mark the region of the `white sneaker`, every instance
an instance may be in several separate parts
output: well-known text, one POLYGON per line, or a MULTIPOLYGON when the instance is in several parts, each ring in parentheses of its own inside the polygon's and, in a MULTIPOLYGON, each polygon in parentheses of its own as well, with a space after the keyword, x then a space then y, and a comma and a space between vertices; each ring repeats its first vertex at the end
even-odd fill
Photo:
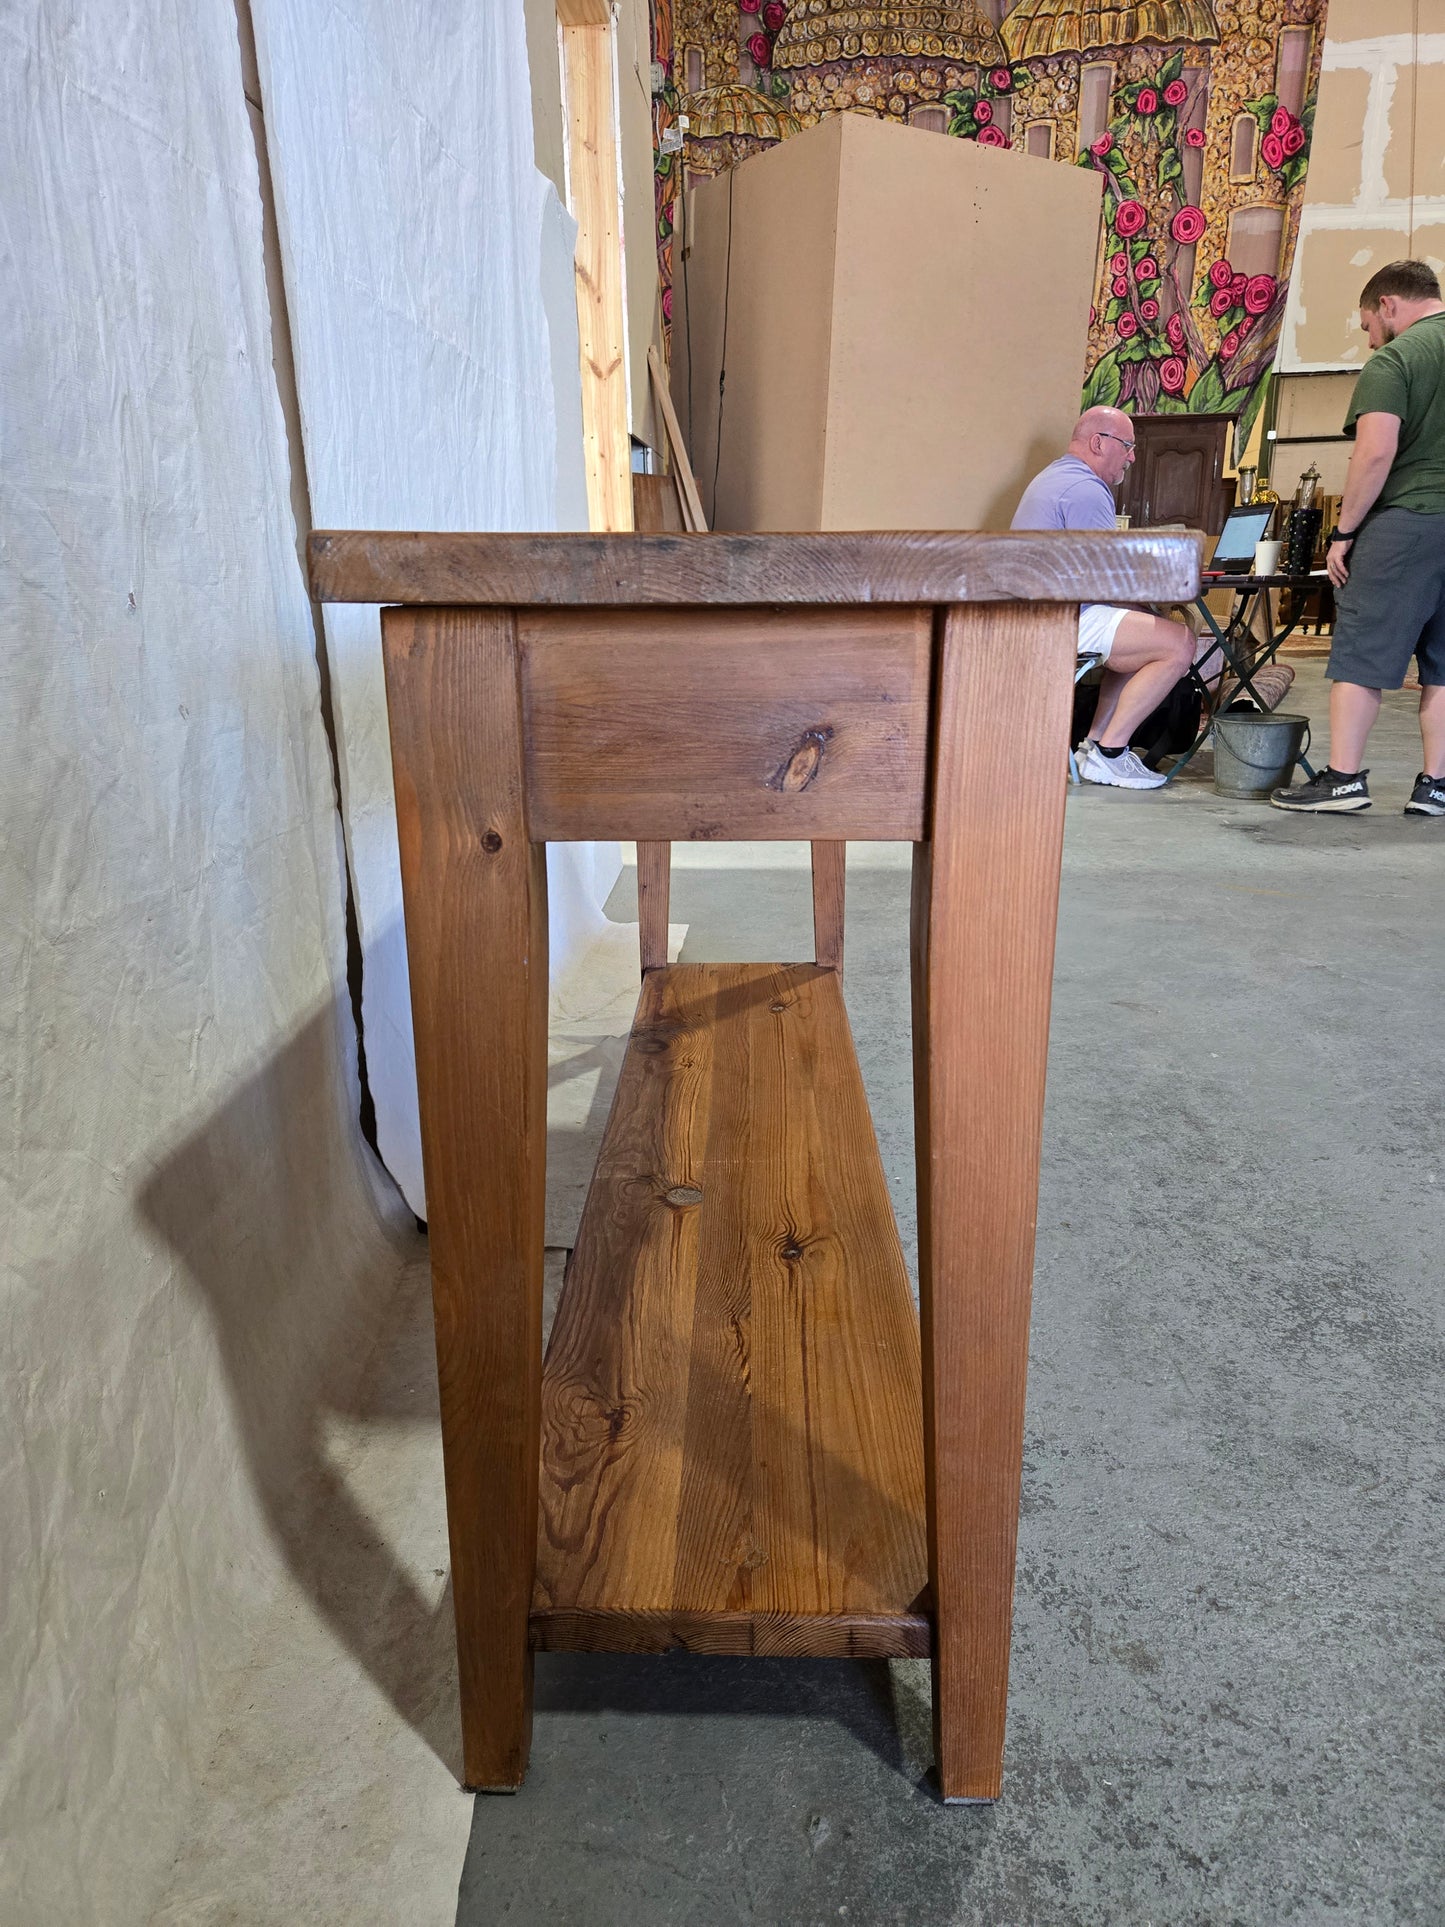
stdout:
POLYGON ((1167 774, 1149 770, 1131 749, 1126 748, 1118 757, 1105 756, 1094 742, 1087 742, 1077 759, 1080 778, 1084 782, 1135 789, 1153 789, 1165 785, 1167 774))

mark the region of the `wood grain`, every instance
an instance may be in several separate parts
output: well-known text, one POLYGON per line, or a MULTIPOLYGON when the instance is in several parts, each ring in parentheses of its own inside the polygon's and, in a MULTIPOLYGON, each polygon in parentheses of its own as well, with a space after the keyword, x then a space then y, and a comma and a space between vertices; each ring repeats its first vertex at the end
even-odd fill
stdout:
POLYGON ((775 1618, 748 1612, 622 1612, 588 1609, 575 1611, 535 1611, 530 1629, 534 1650, 552 1652, 619 1652, 661 1654, 676 1651, 727 1656, 872 1658, 928 1657, 932 1650, 932 1625, 927 1613, 781 1615, 775 1618))
POLYGON ((606 13, 600 23, 563 26, 561 36, 566 124, 568 203, 578 225, 575 264, 580 353, 584 459, 590 523, 595 530, 628 531, 633 527, 630 443, 627 400, 626 323, 623 298, 622 233, 617 152, 612 23, 606 13))
POLYGON ((660 841, 725 838, 915 838, 922 833, 927 747, 931 611, 912 610, 689 611, 526 611, 520 618, 528 743, 529 819, 534 836, 550 840, 632 837, 660 841))
POLYGON ((1198 593, 1203 537, 1195 533, 876 533, 620 535, 345 532, 316 530, 307 540, 312 592, 320 601, 521 606, 758 604, 957 603, 1010 600, 1127 602, 1188 601, 1198 593))
POLYGON ((842 841, 819 841, 812 842, 811 856, 815 959, 819 966, 841 972, 843 959, 846 871, 846 843, 842 841))
POLYGON ((516 640, 510 616, 486 611, 387 610, 383 631, 416 1051, 467 1785, 498 1788, 521 1784, 531 1735, 531 1666, 527 1629, 536 1538, 546 1119, 547 920, 544 850, 528 838, 524 809, 523 754, 516 640))
POLYGON ((637 845, 637 872, 641 967, 643 973, 668 963, 668 942, 671 854, 671 843, 639 841, 637 845))
POLYGON ((937 1758, 944 1799, 995 1799, 1001 1786, 1042 1114, 1062 836, 1075 612, 1062 605, 1051 609, 954 609, 943 615, 935 720, 931 842, 915 852, 913 916, 915 1091, 931 1584, 935 1611, 934 1687, 937 1758))
POLYGON ((648 973, 544 1368, 540 1536, 531 1634, 538 1647, 616 1644, 634 1650, 806 1651, 917 1651, 926 1573, 918 1326, 836 975, 814 966, 674 965, 648 973))

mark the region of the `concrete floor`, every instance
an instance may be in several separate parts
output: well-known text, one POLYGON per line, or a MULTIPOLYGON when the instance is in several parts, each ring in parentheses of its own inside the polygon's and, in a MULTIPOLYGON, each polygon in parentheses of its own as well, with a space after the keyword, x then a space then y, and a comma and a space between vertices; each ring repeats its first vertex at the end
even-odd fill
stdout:
MULTIPOLYGON (((826 1923, 1445 1922, 1445 1505, 1441 966, 1445 956, 1445 826, 1399 815, 1419 759, 1410 696, 1390 697, 1373 746, 1375 810, 1359 819, 1302 819, 1214 797, 1202 774, 1162 794, 1071 793, 1051 1046, 1005 1794, 994 1808, 943 1810, 931 1786, 926 1665, 542 1657, 531 1776, 519 1797, 476 1800, 457 1924, 826 1923)), ((906 1246, 914 1249, 907 1043, 907 851, 854 846, 849 873, 848 1000, 906 1246)), ((684 957, 809 955, 802 852, 736 846, 678 853, 672 915, 690 924, 684 957)), ((1290 707, 1325 717, 1320 665, 1306 664, 1290 707)), ((612 914, 633 915, 624 878, 612 914)))

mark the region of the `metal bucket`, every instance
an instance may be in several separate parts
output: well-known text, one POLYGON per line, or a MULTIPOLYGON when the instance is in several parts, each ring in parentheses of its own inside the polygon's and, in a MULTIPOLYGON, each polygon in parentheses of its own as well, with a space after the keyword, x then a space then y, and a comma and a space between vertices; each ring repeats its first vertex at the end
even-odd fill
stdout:
POLYGON ((1309 746, 1309 718, 1277 712, 1262 713, 1242 711, 1222 713, 1213 720, 1214 790, 1222 796, 1245 800, 1266 800, 1273 789, 1290 784, 1296 762, 1309 746))

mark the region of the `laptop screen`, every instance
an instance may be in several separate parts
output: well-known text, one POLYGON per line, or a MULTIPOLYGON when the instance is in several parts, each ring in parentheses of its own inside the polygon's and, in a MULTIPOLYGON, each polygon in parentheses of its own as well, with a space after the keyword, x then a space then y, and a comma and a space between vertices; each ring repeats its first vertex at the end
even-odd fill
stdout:
POLYGON ((1229 512, 1224 528, 1218 539, 1210 566, 1216 569, 1227 563, 1252 560, 1257 543, 1265 537, 1273 512, 1271 504, 1258 507, 1235 508, 1229 512))

